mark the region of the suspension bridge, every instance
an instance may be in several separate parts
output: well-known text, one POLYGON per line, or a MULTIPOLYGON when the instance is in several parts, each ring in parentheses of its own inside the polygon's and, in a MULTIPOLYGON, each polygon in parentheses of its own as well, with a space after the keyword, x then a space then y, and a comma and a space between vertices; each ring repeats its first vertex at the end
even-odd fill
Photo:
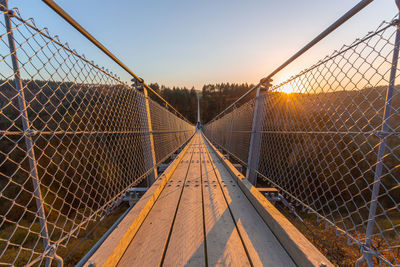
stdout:
POLYGON ((283 69, 373 1, 362 0, 256 85, 228 106, 209 122, 202 124, 200 113, 201 99, 197 97, 197 120, 192 123, 115 56, 52 0, 42 0, 52 9, 128 73, 132 76, 133 85, 94 63, 52 34, 36 25, 34 20, 23 18, 23 9, 10 8, 7 0, 1 0, 0 41, 0 266, 60 266, 73 264, 79 266, 326 266, 344 265, 341 258, 319 241, 327 239, 328 243, 346 240, 339 245, 358 253, 352 264, 359 266, 399 266, 400 260, 400 91, 397 85, 400 31, 398 10, 393 2, 395 17, 386 20, 371 31, 285 81, 273 85, 272 78, 283 69), (118 210, 119 215, 78 259, 70 260, 73 252, 118 210))
POLYGON ((310 265, 327 266, 328 260, 294 228, 288 229, 290 223, 274 209, 260 193, 252 191, 250 183, 242 181, 243 176, 211 145, 201 133, 197 132, 166 173, 143 197, 120 224, 88 261, 88 265, 125 266, 181 266, 185 265, 202 266, 208 265, 261 266, 297 266, 270 229, 267 223, 272 223, 283 231, 290 233, 286 240, 292 249, 298 265, 310 265), (152 253, 150 257, 142 257, 148 253, 152 253), (278 216, 275 218, 268 218, 272 215, 278 216))

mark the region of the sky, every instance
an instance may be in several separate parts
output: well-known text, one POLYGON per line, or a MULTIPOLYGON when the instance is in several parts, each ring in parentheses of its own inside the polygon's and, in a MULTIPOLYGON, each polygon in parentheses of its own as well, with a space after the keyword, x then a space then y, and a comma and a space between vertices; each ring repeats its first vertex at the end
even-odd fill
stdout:
MULTIPOLYGON (((200 89, 204 84, 228 82, 233 83, 256 83, 262 78, 266 76, 303 46, 360 1, 358 0, 200 0, 113 0, 54 0, 57 3, 132 70, 149 84, 155 82, 168 86, 176 86, 200 89)), ((280 81, 310 66, 335 50, 376 29, 383 20, 391 20, 397 12, 395 0, 376 0, 364 9, 304 55, 275 76, 274 81, 280 81)), ((23 18, 34 18, 38 27, 47 27, 52 35, 58 35, 63 42, 68 42, 70 46, 97 64, 111 70, 125 81, 130 80, 130 75, 123 70, 40 0, 9 0, 9 7, 18 7, 23 18)))

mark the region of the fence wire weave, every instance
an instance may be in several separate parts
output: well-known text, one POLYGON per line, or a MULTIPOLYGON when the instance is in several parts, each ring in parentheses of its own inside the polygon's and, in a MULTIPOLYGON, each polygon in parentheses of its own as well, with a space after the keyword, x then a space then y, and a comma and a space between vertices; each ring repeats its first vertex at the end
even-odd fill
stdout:
POLYGON ((249 143, 252 132, 252 122, 255 102, 260 101, 262 116, 261 144, 259 151, 257 174, 270 185, 279 189, 281 193, 298 206, 316 214, 340 232, 348 236, 350 241, 357 244, 371 255, 375 255, 381 263, 400 265, 400 88, 394 83, 399 73, 397 65, 392 59, 397 45, 396 32, 398 28, 398 20, 394 20, 390 23, 384 23, 375 31, 326 57, 315 65, 282 83, 268 88, 264 94, 213 120, 204 127, 205 135, 245 165, 248 166, 249 143), (230 136, 238 138, 233 142, 229 141, 230 136), (390 81, 392 71, 397 71, 390 81), (376 213, 371 207, 376 204, 376 213))
POLYGON ((130 187, 139 184, 152 170, 154 166, 147 167, 151 153, 150 137, 154 138, 156 162, 160 163, 186 142, 194 133, 193 125, 171 113, 108 71, 100 68, 49 34, 46 30, 37 28, 32 20, 23 20, 17 9, 1 11, 0 52, 0 147, 0 265, 22 265, 43 260, 47 257, 52 257, 58 247, 65 245, 92 221, 99 219, 116 200, 130 187), (152 131, 148 128, 146 101, 149 102, 152 131), (9 16, 10 27, 6 24, 9 16))
POLYGON ((243 164, 247 163, 252 128, 252 124, 255 101, 253 98, 233 111, 222 117, 216 121, 205 126, 204 131, 207 136, 210 137, 212 141, 222 147, 243 164))

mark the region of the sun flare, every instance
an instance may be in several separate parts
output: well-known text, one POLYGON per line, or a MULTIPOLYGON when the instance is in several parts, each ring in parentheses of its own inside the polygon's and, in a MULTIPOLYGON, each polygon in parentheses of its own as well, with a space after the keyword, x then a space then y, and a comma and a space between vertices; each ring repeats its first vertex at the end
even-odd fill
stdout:
POLYGON ((295 88, 291 86, 288 86, 284 85, 279 88, 277 88, 277 91, 287 94, 297 93, 295 92, 297 92, 296 88, 295 88))

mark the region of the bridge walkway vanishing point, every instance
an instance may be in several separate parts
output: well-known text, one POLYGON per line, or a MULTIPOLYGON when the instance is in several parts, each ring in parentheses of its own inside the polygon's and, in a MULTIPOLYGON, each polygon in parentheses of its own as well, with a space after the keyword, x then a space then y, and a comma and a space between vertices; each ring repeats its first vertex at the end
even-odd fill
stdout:
POLYGON ((347 42, 332 53, 285 80, 276 80, 276 75, 374 0, 362 0, 261 80, 204 125, 198 115, 197 128, 154 89, 147 84, 52 0, 42 0, 100 50, 124 70, 124 79, 90 60, 31 19, 25 19, 17 8, 9 8, 7 0, 0 0, 1 53, 0 118, 0 266, 53 266, 52 261, 60 266, 74 264, 80 259, 77 266, 162 266, 180 265, 211 266, 218 265, 247 266, 333 266, 273 205, 278 200, 299 216, 298 220, 316 225, 306 230, 336 265, 366 264, 370 267, 381 265, 400 266, 400 89, 398 80, 400 71, 400 0, 396 0, 396 13, 353 42, 347 42), (246 175, 241 174, 215 146, 246 169, 246 175), (108 228, 121 209, 115 210, 123 202, 134 203, 108 228))
MULTIPOLYGON (((89 260, 87 264, 101 265, 136 266, 206 266, 225 265, 234 266, 297 266, 294 261, 260 215, 252 203, 239 186, 238 182, 219 157, 219 153, 206 140, 199 130, 185 149, 166 172, 148 191, 130 212, 118 227, 89 260), (164 187, 150 209, 145 203, 152 199, 154 193, 164 183, 164 187), (147 216, 143 214, 143 210, 148 210, 147 216), (134 233, 128 233, 135 227, 134 233)), ((329 262, 311 244, 303 240, 305 245, 309 246, 307 256, 314 266, 329 262)), ((302 240, 295 240, 297 244, 301 246, 302 240)))

